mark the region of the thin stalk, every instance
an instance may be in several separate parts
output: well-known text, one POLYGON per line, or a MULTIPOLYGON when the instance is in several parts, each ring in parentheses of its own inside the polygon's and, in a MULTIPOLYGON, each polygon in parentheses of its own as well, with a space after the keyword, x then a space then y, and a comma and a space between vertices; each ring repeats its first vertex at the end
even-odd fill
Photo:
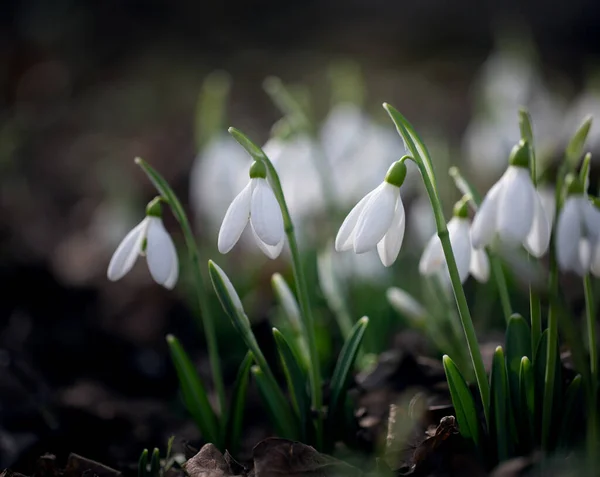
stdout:
MULTIPOLYGON (((486 249, 489 260, 491 269, 498 289, 501 305, 506 323, 508 322, 513 312, 507 285, 506 279, 502 265, 497 255, 488 249, 486 249)), ((454 166, 449 169, 449 174, 454 181, 456 186, 463 194, 467 196, 472 209, 476 212, 481 204, 482 199, 476 190, 462 175, 460 170, 454 166)))
POLYGON ((441 242, 449 272, 453 290, 467 344, 471 358, 483 406, 486 422, 489 429, 489 403, 490 389, 475 331, 464 290, 461 283, 446 224, 442 207, 434 185, 429 175, 428 170, 422 160, 415 160, 420 172, 433 209, 436 223, 437 234, 441 242))
POLYGON ((310 304, 308 290, 302 266, 301 259, 294 231, 294 226, 288 208, 278 174, 272 163, 263 151, 246 136, 237 129, 230 127, 229 132, 251 155, 255 159, 263 162, 267 168, 271 186, 280 206, 283 219, 285 232, 288 240, 292 261, 293 273, 301 312, 303 319, 303 329, 309 349, 310 360, 309 377, 311 392, 311 403, 317 415, 316 426, 316 439, 317 449, 322 447, 323 422, 322 417, 322 398, 321 379, 315 331, 315 325, 310 304))
POLYGON ((534 354, 540 339, 542 330, 541 317, 541 306, 539 296, 532 290, 531 283, 529 287, 530 309, 531 331, 531 339, 532 355, 534 354))
POLYGON ((597 345, 594 301, 592 285, 591 279, 589 273, 584 278, 584 286, 586 309, 586 317, 589 347, 590 367, 590 372, 589 423, 587 431, 588 449, 593 452, 595 452, 597 440, 597 409, 596 400, 598 388, 598 366, 597 345))
POLYGON ((146 174, 168 204, 181 227, 188 250, 194 282, 195 292, 201 314, 201 322, 206 338, 213 381, 218 398, 219 408, 221 414, 225 413, 227 404, 225 390, 221 368, 213 316, 211 312, 203 277, 201 273, 198 247, 186 214, 180 202, 171 188, 158 172, 141 158, 136 158, 135 162, 146 174))

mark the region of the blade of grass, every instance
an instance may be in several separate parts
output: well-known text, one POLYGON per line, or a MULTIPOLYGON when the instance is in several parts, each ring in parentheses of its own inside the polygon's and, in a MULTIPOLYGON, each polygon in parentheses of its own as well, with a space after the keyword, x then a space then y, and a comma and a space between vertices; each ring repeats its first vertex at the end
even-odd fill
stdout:
POLYGON ((148 455, 149 454, 148 449, 144 449, 141 454, 138 463, 138 477, 147 477, 147 473, 148 455))
POLYGON ((223 439, 226 444, 226 447, 234 456, 239 447, 241 438, 241 433, 243 421, 250 370, 254 358, 251 351, 248 351, 241 363, 233 387, 228 415, 224 431, 223 439))
POLYGON ((217 419, 208 399, 206 391, 201 381, 191 360, 175 336, 171 335, 167 335, 166 339, 181 387, 185 403, 188 410, 194 419, 206 441, 214 443, 218 447, 220 447, 217 419))
POLYGON ((476 409, 474 399, 467 384, 455 363, 448 355, 443 355, 443 365, 451 396, 452 403, 455 411, 456 417, 461 435, 466 439, 472 440, 478 448, 480 444, 480 428, 477 410, 476 409))
POLYGON ((491 383, 490 408, 492 419, 491 431, 490 434, 496 439, 498 461, 502 462, 508 459, 511 455, 514 449, 514 443, 511 434, 511 417, 509 408, 510 400, 510 391, 507 376, 505 359, 502 347, 498 346, 495 351, 493 358, 490 380, 491 383))
POLYGON ((518 314, 513 314, 509 320, 506 332, 505 344, 506 348, 506 364, 511 397, 513 409, 519 410, 521 401, 519 393, 520 370, 522 362, 522 358, 525 357, 532 359, 531 343, 531 332, 529 326, 524 318, 518 314))
POLYGON ((519 388, 520 403, 519 408, 520 437, 521 435, 520 443, 525 447, 526 451, 531 451, 534 446, 534 432, 535 410, 535 380, 532 362, 527 356, 523 356, 521 360, 519 374, 519 388))
POLYGON ((565 401, 564 412, 562 418, 560 436, 559 447, 563 449, 568 448, 575 443, 571 442, 575 420, 575 416, 579 407, 583 404, 582 394, 581 390, 582 376, 579 374, 573 378, 573 379, 567 388, 565 395, 565 401))
POLYGON ((150 472, 150 477, 159 477, 160 472, 161 468, 160 463, 160 452, 158 448, 154 448, 151 459, 150 472))

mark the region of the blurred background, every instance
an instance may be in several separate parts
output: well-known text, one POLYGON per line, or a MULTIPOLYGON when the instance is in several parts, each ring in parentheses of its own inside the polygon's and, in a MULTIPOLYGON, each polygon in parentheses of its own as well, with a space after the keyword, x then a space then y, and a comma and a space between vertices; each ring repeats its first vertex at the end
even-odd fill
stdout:
MULTIPOLYGON (((483 194, 503 172, 510 149, 519 139, 517 108, 527 105, 533 118, 538 160, 549 171, 562 156, 566 142, 587 115, 600 116, 600 4, 591 0, 558 2, 327 0, 313 1, 147 1, 3 0, 0 7, 0 465, 28 471, 34 459, 45 452, 77 452, 121 468, 134 463, 143 447, 164 446, 169 435, 198 444, 200 437, 180 401, 163 336, 175 333, 194 357, 201 375, 210 382, 204 341, 194 318, 198 314, 184 262, 179 286, 171 293, 153 283, 143 260, 118 284, 105 279, 111 254, 125 234, 144 217, 144 207, 156 192, 132 159, 140 155, 162 173, 176 191, 193 221, 204 259, 213 258, 228 273, 240 291, 257 334, 269 349, 270 327, 278 312, 269 281, 274 271, 290 276, 287 252, 274 262, 263 256, 251 240, 244 240, 226 257, 216 252, 216 235, 228 205, 248 180, 249 157, 225 134, 227 125, 239 128, 260 144, 285 131, 285 145, 273 153, 298 231, 310 283, 319 283, 318 263, 331 265, 342 284, 353 321, 366 313, 373 321, 364 345, 371 354, 399 346, 398 334, 410 328, 410 318, 394 311, 385 297, 388 286, 401 286, 420 300, 428 299, 418 275, 418 259, 434 228, 424 190, 414 174, 402 192, 408 214, 407 237, 398 261, 391 269, 383 269, 376 256, 331 255, 331 241, 349 208, 381 181, 389 165, 405 152, 402 143, 380 105, 386 100, 400 110, 423 136, 433 156, 448 217, 459 195, 446 172, 454 163, 483 194), (307 111, 311 132, 290 130, 269 92, 267 77, 279 77, 307 111)), ((476 323, 487 332, 503 322, 494 285, 468 282, 466 286, 476 323)), ((342 339, 321 288, 314 286, 325 370, 330 370, 342 339)), ((245 351, 225 318, 218 329, 227 383, 231 383, 245 351)), ((249 446, 270 433, 257 400, 248 399, 252 423, 245 436, 249 446)), ((185 256, 181 234, 171 214, 165 213, 165 222, 185 256)), ((440 357, 440 350, 421 335, 413 339, 429 356, 440 357)), ((514 302, 526 306, 525 289, 511 279, 514 302)), ((593 125, 588 144, 590 151, 599 153, 600 129, 593 125)), ((598 190, 594 172, 591 189, 598 190)))

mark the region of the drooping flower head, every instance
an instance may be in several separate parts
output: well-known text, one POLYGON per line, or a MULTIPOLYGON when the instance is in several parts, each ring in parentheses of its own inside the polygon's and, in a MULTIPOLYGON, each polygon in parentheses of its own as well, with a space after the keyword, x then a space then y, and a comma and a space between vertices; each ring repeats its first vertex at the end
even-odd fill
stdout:
POLYGON ((174 243, 163 225, 160 198, 156 198, 148 204, 146 211, 146 217, 132 230, 126 236, 118 246, 111 259, 107 272, 108 280, 117 281, 127 274, 131 269, 140 255, 146 257, 150 273, 154 281, 168 289, 172 289, 177 282, 179 270, 177 254, 174 243))
POLYGON ((527 142, 521 140, 512 150, 509 161, 509 165, 504 174, 489 191, 474 218, 471 233, 473 247, 479 249, 491 244, 496 236, 507 245, 513 245, 522 244, 534 257, 541 257, 548 249, 550 238, 550 226, 539 195, 534 186, 530 176, 529 165, 529 148, 527 142))
MULTIPOLYGON (((448 232, 461 283, 465 282, 470 272, 479 282, 486 282, 489 277, 489 260, 484 249, 477 250, 472 248, 470 233, 470 223, 468 215, 467 201, 465 197, 455 205, 452 219, 447 224, 448 232)), ((419 264, 419 270, 422 275, 427 276, 439 273, 442 280, 449 284, 450 280, 448 268, 441 242, 437 234, 433 234, 424 251, 419 264)))
POLYGON ((583 184, 577 177, 568 176, 567 197, 558 217, 556 232, 556 251, 557 259, 560 269, 564 271, 572 271, 582 276, 591 271, 596 275, 600 275, 600 213, 588 198, 583 184))
POLYGON ((355 253, 362 254, 376 247, 383 265, 387 267, 393 264, 399 253, 404 236, 405 226, 405 213, 400 193, 400 188, 406 176, 407 170, 404 162, 409 156, 405 156, 390 167, 384 181, 362 199, 351 211, 342 224, 338 232, 335 243, 336 251, 344 251, 353 249, 355 253))
POLYGON ((223 220, 218 237, 218 248, 221 253, 228 253, 238 241, 249 221, 256 242, 259 247, 269 258, 274 259, 278 257, 282 250, 285 238, 283 220, 280 207, 274 194, 267 180, 267 173, 265 165, 257 161, 250 167, 250 180, 248 184, 236 197, 230 205, 223 220))

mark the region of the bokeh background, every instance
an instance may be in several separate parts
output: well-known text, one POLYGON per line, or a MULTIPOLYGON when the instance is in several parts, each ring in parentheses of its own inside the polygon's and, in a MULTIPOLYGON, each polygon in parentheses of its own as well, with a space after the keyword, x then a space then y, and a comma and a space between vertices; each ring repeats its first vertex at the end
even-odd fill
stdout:
MULTIPOLYGON (((201 375, 209 382, 204 340, 194 321, 197 314, 184 262, 180 285, 171 293, 153 284, 143 260, 118 284, 106 280, 106 266, 121 238, 143 217, 145 205, 156 193, 132 159, 140 155, 160 171, 177 191, 192 219, 204 257, 216 259, 239 289, 259 336, 269 348, 270 324, 278 313, 269 282, 273 272, 289 273, 286 252, 276 261, 267 260, 248 239, 223 258, 216 250, 216 233, 228 204, 247 179, 248 158, 223 133, 232 124, 263 145, 283 115, 263 88, 266 77, 278 77, 306 102, 316 136, 294 135, 277 161, 298 227, 310 282, 318 284, 317 257, 331 249, 330 241, 351 205, 377 184, 391 162, 403 155, 403 146, 381 107, 384 100, 396 106, 417 128, 432 151, 448 214, 458 195, 446 172, 455 163, 482 193, 501 175, 510 149, 519 138, 517 110, 527 105, 533 117, 539 161, 549 167, 560 158, 568 139, 587 114, 600 114, 600 5, 592 0, 557 2, 329 0, 309 1, 147 1, 3 0, 0 9, 0 464, 27 471, 36 457, 46 452, 77 452, 121 468, 132 465, 143 447, 164 446, 168 437, 199 443, 199 435, 181 404, 163 336, 173 332, 195 358, 201 375), (332 170, 325 190, 311 160, 317 154, 332 170), (203 108, 203 99, 217 91, 223 93, 223 107, 203 108), (329 207, 325 197, 327 189, 334 195, 329 207)), ((353 320, 367 313, 375 323, 366 339, 369 351, 376 353, 398 345, 395 335, 408 328, 407 319, 394 312, 384 296, 389 285, 400 285, 421 300, 426 299, 417 272, 418 258, 434 227, 422 188, 415 175, 402 193, 409 215, 406 243, 395 266, 385 271, 375 257, 329 256, 344 284, 353 320)), ((502 321, 493 285, 466 284, 478 326, 488 331, 502 321)), ((342 339, 318 286, 312 290, 317 304, 323 361, 329 364, 342 339)), ((244 351, 225 318, 218 328, 227 382, 231 382, 244 351)), ((253 421, 244 437, 251 445, 270 432, 256 400, 248 399, 253 421)), ((600 129, 593 126, 588 146, 593 153, 600 147, 600 129)), ((168 212, 164 221, 180 245, 182 236, 168 212)), ((514 300, 525 302, 522 286, 512 281, 514 300)), ((440 354, 421 337, 414 337, 434 357, 440 354)))

